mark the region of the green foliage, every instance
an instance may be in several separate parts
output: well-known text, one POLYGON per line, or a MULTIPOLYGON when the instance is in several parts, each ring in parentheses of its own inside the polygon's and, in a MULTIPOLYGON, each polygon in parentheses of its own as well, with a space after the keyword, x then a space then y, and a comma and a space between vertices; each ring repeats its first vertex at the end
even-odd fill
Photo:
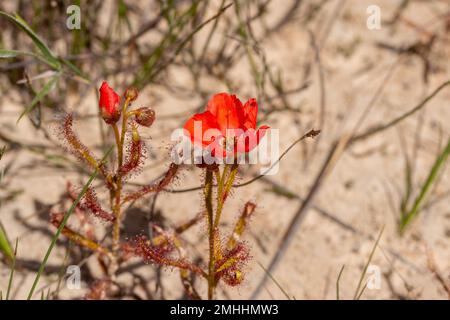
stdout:
MULTIPOLYGON (((35 291, 37 285, 39 281, 41 275, 44 270, 50 255, 55 245, 58 238, 66 224, 69 218, 82 198, 88 190, 90 185, 96 177, 98 173, 98 169, 96 169, 91 175, 89 179, 84 186, 78 196, 64 216, 64 217, 61 223, 53 237, 50 245, 42 262, 41 263, 32 286, 30 290, 28 295, 27 300, 31 299, 35 291)), ((111 147, 103 157, 102 162, 106 160, 113 148, 111 147)))
POLYGON ((404 212, 403 210, 400 222, 399 227, 400 232, 403 233, 412 220, 418 215, 425 202, 431 187, 434 183, 438 177, 440 172, 450 153, 450 137, 446 146, 438 156, 435 161, 434 164, 430 170, 428 175, 421 188, 420 192, 413 203, 410 209, 406 211, 406 205, 403 204, 404 212))
MULTIPOLYGON (((2 16, 14 24, 28 35, 39 50, 42 60, 54 69, 59 70, 61 69, 61 65, 58 59, 52 51, 48 47, 45 43, 31 28, 19 15, 12 15, 2 11, 0 11, 0 16, 2 16)), ((30 52, 26 54, 31 54, 30 52)))
POLYGON ((9 261, 13 261, 14 256, 12 247, 9 240, 8 239, 6 231, 2 223, 0 221, 0 251, 9 261))

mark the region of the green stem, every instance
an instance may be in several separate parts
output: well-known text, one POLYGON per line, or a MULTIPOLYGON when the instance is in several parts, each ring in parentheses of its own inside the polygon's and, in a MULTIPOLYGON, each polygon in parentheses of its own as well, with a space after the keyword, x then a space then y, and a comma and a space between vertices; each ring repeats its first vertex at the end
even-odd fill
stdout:
POLYGON ((208 223, 209 245, 209 254, 208 281, 208 299, 212 300, 214 295, 215 279, 215 261, 214 250, 215 246, 214 223, 213 218, 214 220, 213 212, 212 197, 213 177, 213 173, 206 168, 206 174, 204 191, 205 201, 205 205, 207 213, 208 223))
POLYGON ((220 220, 220 218, 224 203, 223 194, 225 183, 225 181, 227 178, 230 167, 230 165, 226 164, 223 170, 222 174, 217 173, 217 206, 215 218, 215 223, 214 227, 217 228, 220 220))
POLYGON ((214 228, 218 228, 224 204, 232 187, 238 170, 238 164, 234 164, 232 165, 226 165, 222 175, 221 180, 218 184, 217 201, 218 203, 215 217, 214 228))
POLYGON ((119 136, 119 131, 116 124, 113 125, 114 132, 118 151, 118 167, 116 175, 116 189, 113 195, 114 199, 114 203, 113 212, 116 218, 113 228, 113 251, 115 257, 119 248, 120 241, 120 237, 121 215, 122 215, 121 208, 122 177, 119 172, 119 170, 123 163, 123 151, 125 139, 127 128, 127 124, 128 118, 127 111, 130 101, 128 97, 123 105, 122 114, 122 122, 121 133, 119 136))
POLYGON ((237 173, 238 165, 235 164, 231 165, 225 165, 221 175, 220 171, 215 172, 217 183, 217 205, 215 215, 212 202, 213 186, 213 172, 206 169, 205 188, 204 186, 205 205, 207 213, 208 221, 209 251, 208 284, 208 298, 209 300, 213 299, 216 285, 215 274, 215 267, 216 259, 220 259, 220 249, 216 243, 216 233, 218 229, 224 203, 232 186, 237 173))
POLYGON ((130 100, 131 99, 127 98, 123 106, 122 115, 121 139, 120 141, 121 151, 120 149, 121 156, 119 159, 119 166, 121 166, 123 162, 123 151, 125 138, 127 127, 128 116, 127 111, 128 105, 129 107, 130 100))
POLYGON ((119 130, 117 124, 112 124, 113 129, 114 133, 115 140, 118 152, 118 158, 120 163, 120 159, 124 158, 123 157, 122 152, 122 150, 120 146, 121 140, 119 130))

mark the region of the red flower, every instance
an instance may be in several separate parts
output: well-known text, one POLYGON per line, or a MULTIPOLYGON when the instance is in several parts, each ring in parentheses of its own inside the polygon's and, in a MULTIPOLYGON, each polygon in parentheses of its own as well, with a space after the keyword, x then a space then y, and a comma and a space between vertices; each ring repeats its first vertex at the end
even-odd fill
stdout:
POLYGON ((110 88, 107 82, 103 81, 102 85, 99 90, 100 92, 99 109, 100 107, 101 114, 105 122, 109 124, 114 124, 119 120, 121 111, 119 107, 120 97, 112 88, 110 88))
POLYGON ((258 106, 256 100, 252 98, 243 105, 241 101, 234 95, 230 95, 226 93, 220 93, 213 96, 209 101, 205 112, 193 115, 187 122, 184 127, 192 142, 205 148, 209 148, 213 156, 225 156, 236 153, 245 153, 250 151, 256 147, 268 128, 268 126, 262 126, 256 131, 256 123, 258 110, 258 106))

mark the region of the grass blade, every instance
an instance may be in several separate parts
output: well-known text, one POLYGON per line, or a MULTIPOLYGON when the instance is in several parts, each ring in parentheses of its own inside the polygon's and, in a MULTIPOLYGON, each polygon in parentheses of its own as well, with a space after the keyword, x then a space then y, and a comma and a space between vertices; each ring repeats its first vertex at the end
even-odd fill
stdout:
POLYGON ((92 83, 89 81, 91 81, 88 75, 82 72, 75 64, 70 61, 66 59, 60 59, 60 61, 77 75, 87 84, 88 84, 92 83))
POLYGON ((440 170, 446 161, 450 153, 450 137, 446 146, 441 153, 437 158, 423 186, 418 196, 417 196, 411 209, 404 215, 402 217, 399 228, 401 233, 403 233, 406 227, 419 212, 425 199, 427 194, 433 183, 436 179, 440 170))
POLYGON ((6 230, 4 228, 1 222, 0 223, 0 251, 5 255, 9 262, 14 260, 14 256, 12 248, 7 236, 6 230))
POLYGON ((280 290, 286 297, 288 300, 292 300, 292 299, 282 286, 279 283, 268 271, 261 263, 257 262, 258 264, 265 272, 269 277, 276 285, 280 290))
POLYGON ((336 281, 336 299, 339 300, 340 300, 340 280, 344 270, 345 266, 344 264, 341 268, 336 281))
MULTIPOLYGON (((64 216, 64 217, 61 223, 53 237, 51 243, 39 268, 32 286, 30 290, 28 295, 27 300, 31 299, 38 283, 41 275, 46 265, 50 255, 55 245, 58 238, 66 224, 69 218, 84 195, 93 181, 96 177, 98 173, 98 169, 95 169, 91 175, 89 179, 84 186, 78 196, 64 216)), ((107 158, 111 151, 112 151, 113 147, 110 147, 104 156, 101 162, 104 162, 107 158)))
POLYGON ((366 282, 360 292, 356 298, 356 300, 360 300, 361 297, 365 291, 365 290, 367 287, 368 283, 366 282))
POLYGON ((0 58, 5 58, 3 59, 10 58, 14 58, 22 55, 31 56, 37 57, 37 55, 31 52, 16 50, 0 49, 0 58))
POLYGON ((21 56, 28 56, 33 57, 45 63, 54 69, 55 68, 53 64, 54 63, 49 63, 49 61, 44 57, 42 55, 31 52, 16 50, 0 49, 0 59, 4 59, 15 58, 21 56))
POLYGON ((361 290, 362 283, 367 272, 367 270, 371 262, 376 249, 377 248, 382 235, 384 230, 384 226, 383 226, 375 242, 373 247, 366 264, 364 267, 363 272, 362 272, 355 292, 354 297, 355 300, 360 298, 366 287, 366 284, 361 290))
POLYGON ((10 295, 10 292, 12 288, 14 274, 16 261, 17 252, 18 244, 18 239, 17 237, 15 245, 14 254, 12 261, 11 269, 10 274, 6 296, 5 300, 8 300, 10 295))
POLYGON ((45 59, 49 65, 53 66, 55 69, 60 70, 61 66, 57 58, 47 46, 44 42, 19 15, 14 16, 0 10, 0 15, 6 18, 13 23, 23 31, 31 38, 33 42, 38 48, 45 59))
POLYGON ((45 96, 49 94, 49 93, 55 86, 58 79, 58 76, 59 75, 55 76, 44 85, 42 89, 38 92, 31 102, 25 109, 19 117, 17 121, 17 124, 21 119, 22 117, 32 111, 36 104, 42 100, 45 96))

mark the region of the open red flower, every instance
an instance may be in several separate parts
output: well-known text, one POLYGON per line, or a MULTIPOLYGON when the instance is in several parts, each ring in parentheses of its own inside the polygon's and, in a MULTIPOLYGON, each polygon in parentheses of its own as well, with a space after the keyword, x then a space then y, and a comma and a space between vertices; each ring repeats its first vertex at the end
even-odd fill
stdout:
POLYGON ((102 85, 99 90, 100 92, 99 107, 103 118, 106 123, 110 124, 114 124, 119 120, 121 112, 119 104, 120 102, 120 96, 106 83, 108 82, 103 81, 102 85))
POLYGON ((212 156, 225 156, 237 153, 245 153, 254 149, 259 143, 265 132, 269 127, 265 125, 256 130, 258 107, 255 99, 250 99, 243 105, 241 101, 234 95, 230 95, 226 93, 218 93, 211 98, 208 103, 205 112, 193 115, 186 123, 184 127, 192 142, 200 146, 205 149, 210 148, 212 156))

